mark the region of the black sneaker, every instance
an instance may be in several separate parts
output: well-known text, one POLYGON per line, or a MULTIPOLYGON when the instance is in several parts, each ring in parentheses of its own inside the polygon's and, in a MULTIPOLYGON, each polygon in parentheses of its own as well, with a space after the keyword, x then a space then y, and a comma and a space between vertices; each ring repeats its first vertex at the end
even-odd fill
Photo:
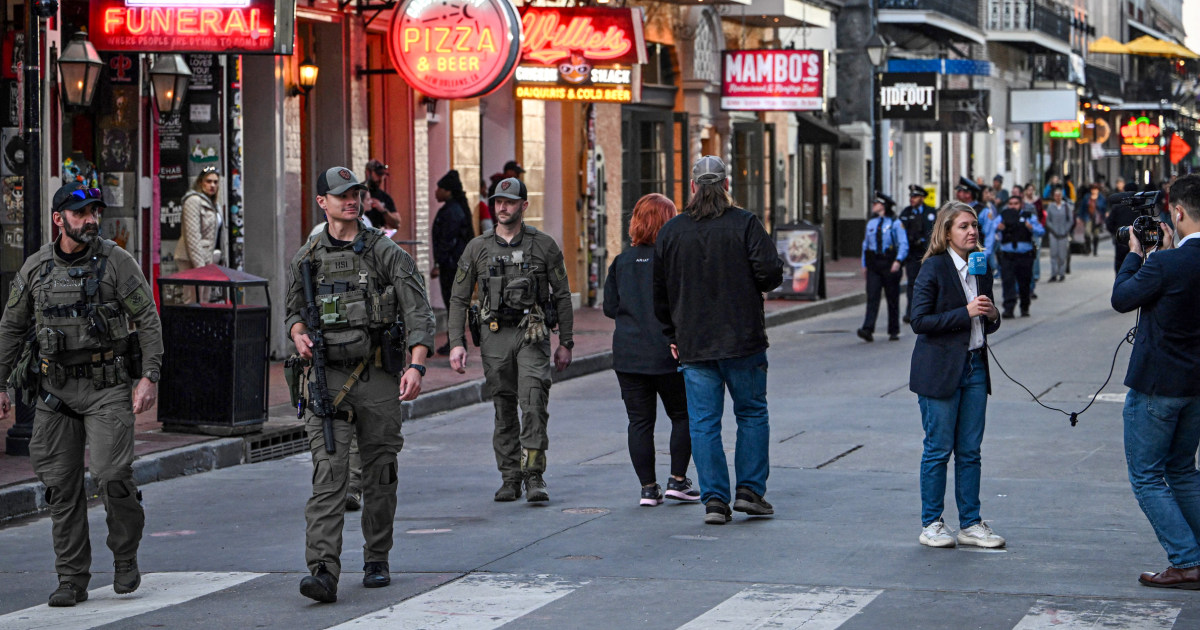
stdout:
POLYGON ((667 485, 666 497, 676 501, 698 502, 700 498, 700 493, 693 485, 691 480, 685 477, 683 480, 677 480, 673 477, 670 477, 667 485))
POLYGON ((642 486, 641 491, 640 506, 656 506, 663 503, 663 493, 661 487, 656 483, 650 486, 642 486))
POLYGON ((706 512, 704 520, 706 524, 718 525, 722 525, 732 520, 731 512, 729 506, 723 501, 719 499, 710 499, 706 504, 706 512))
POLYGON ((873 342, 873 333, 864 328, 861 328, 856 331, 857 336, 867 342, 873 342))
POLYGON ((527 502, 537 503, 549 501, 546 482, 545 483, 541 473, 537 472, 531 472, 526 474, 524 482, 527 502))
POLYGON ((377 588, 389 585, 391 581, 388 562, 365 562, 363 569, 365 573, 363 580, 363 586, 367 588, 377 588))
POLYGON ((762 516, 774 514, 773 506, 759 495, 746 488, 738 488, 736 492, 736 499, 732 509, 753 516, 762 516))
POLYGON ((337 602, 337 585, 338 581, 326 568, 322 562, 313 574, 302 579, 300 585, 301 594, 314 600, 325 603, 337 602))
POLYGON ((505 480, 496 492, 494 496, 494 501, 501 502, 509 502, 517 500, 522 495, 522 483, 519 481, 513 481, 505 480))
POLYGON ((114 570, 115 568, 113 588, 117 594, 125 594, 134 592, 140 587, 140 573, 138 569, 136 557, 124 560, 118 560, 114 562, 114 570))
POLYGON ((362 507, 362 491, 359 489, 350 489, 347 494, 346 499, 346 505, 345 507, 346 511, 359 511, 362 507))
POLYGON ((1027 310, 1023 310, 1020 316, 1023 317, 1030 317, 1030 312, 1027 310))
POLYGON ((69 581, 62 581, 54 592, 49 597, 48 605, 52 607, 71 607, 88 599, 88 594, 87 590, 69 581))
POLYGON ((899 334, 889 334, 888 340, 891 341, 898 341, 900 337, 899 338, 899 334))

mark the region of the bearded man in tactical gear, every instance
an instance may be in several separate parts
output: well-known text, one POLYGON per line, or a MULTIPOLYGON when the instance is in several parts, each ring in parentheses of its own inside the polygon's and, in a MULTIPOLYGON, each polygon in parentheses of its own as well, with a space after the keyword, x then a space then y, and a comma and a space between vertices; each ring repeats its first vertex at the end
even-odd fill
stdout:
POLYGON ((401 402, 417 399, 425 371, 424 362, 434 342, 434 319, 423 280, 412 258, 379 230, 367 227, 360 219, 366 188, 348 168, 334 167, 321 172, 316 181, 316 201, 327 217, 327 228, 310 238, 290 263, 291 281, 286 300, 286 329, 301 359, 312 360, 314 344, 302 313, 306 305, 303 272, 309 269, 324 342, 326 386, 333 409, 332 436, 324 434, 322 419, 310 410, 306 422, 314 466, 312 495, 306 506, 306 563, 312 575, 302 578, 300 593, 320 602, 336 602, 348 482, 351 437, 356 435, 362 464, 364 587, 373 588, 390 584, 388 555, 393 544, 393 524, 397 502, 397 453, 403 448, 401 402), (382 368, 374 367, 376 352, 402 355, 382 368), (402 322, 407 338, 392 334, 402 322), (411 364, 402 361, 404 351, 411 351, 411 364), (325 441, 334 440, 334 452, 327 451, 325 441))
POLYGON ((557 371, 565 370, 572 360, 573 338, 573 312, 563 253, 553 238, 522 222, 529 203, 527 189, 519 179, 509 178, 498 182, 493 195, 497 226, 470 241, 460 259, 451 294, 448 323, 451 367, 463 374, 467 354, 463 334, 472 293, 478 283, 480 302, 477 324, 487 386, 495 408, 494 452, 503 483, 494 496, 495 501, 516 501, 524 490, 528 502, 540 503, 550 500, 543 476, 546 468, 548 394, 551 384, 550 357, 550 332, 559 325, 559 344, 552 357, 557 371), (518 419, 518 403, 524 415, 518 419))
MULTIPOLYGON (((89 467, 105 509, 109 529, 107 544, 114 556, 114 592, 133 593, 140 585, 137 555, 145 520, 140 494, 133 481, 134 415, 155 405, 163 348, 160 323, 148 283, 134 258, 112 241, 99 238, 99 219, 105 205, 99 190, 72 183, 59 188, 52 200, 52 220, 62 234, 29 257, 13 281, 0 326, 0 382, 6 381, 14 391, 37 400, 30 454, 36 476, 46 487, 59 585, 49 598, 49 606, 72 606, 88 598, 91 558, 84 471, 85 445, 90 453, 89 467)), ((8 415, 12 404, 6 392, 0 392, 0 419, 8 415)))

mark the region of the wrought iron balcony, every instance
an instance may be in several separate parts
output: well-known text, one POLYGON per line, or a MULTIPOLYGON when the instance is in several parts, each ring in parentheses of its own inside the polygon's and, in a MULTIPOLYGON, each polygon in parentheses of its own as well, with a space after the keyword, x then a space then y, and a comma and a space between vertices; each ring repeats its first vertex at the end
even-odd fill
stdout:
POLYGON ((1071 21, 1066 7, 1056 3, 1033 0, 988 0, 987 11, 987 30, 992 31, 1022 31, 1039 32, 1064 42, 1070 42, 1071 21))
POLYGON ((953 19, 976 28, 980 26, 979 13, 979 0, 879 0, 878 8, 892 10, 930 11, 941 13, 953 19))
POLYGON ((1117 97, 1121 97, 1123 94, 1122 82, 1120 74, 1111 70, 1090 64, 1088 64, 1086 70, 1086 76, 1088 88, 1092 91, 1099 95, 1117 97))

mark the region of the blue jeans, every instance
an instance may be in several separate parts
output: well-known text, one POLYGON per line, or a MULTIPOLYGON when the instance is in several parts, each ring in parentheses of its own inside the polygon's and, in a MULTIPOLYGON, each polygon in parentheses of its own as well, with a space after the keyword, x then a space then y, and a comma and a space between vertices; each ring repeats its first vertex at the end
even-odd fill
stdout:
POLYGON ((1125 447, 1130 481, 1136 498, 1167 554, 1171 565, 1181 569, 1200 565, 1200 474, 1196 467, 1197 448, 1200 443, 1200 397, 1171 397, 1148 395, 1130 389, 1123 410, 1125 447))
POLYGON ((965 528, 981 522, 980 511, 981 444, 984 432, 987 400, 987 380, 982 353, 968 355, 958 389, 949 398, 937 398, 918 396, 925 436, 921 465, 920 486, 922 505, 922 525, 927 526, 940 518, 943 514, 948 461, 953 452, 955 459, 955 497, 958 510, 960 527, 965 528))
POLYGON ((747 357, 685 364, 681 367, 685 380, 692 446, 692 455, 701 491, 701 500, 705 503, 714 498, 729 504, 731 496, 728 467, 721 436, 721 425, 724 407, 724 393, 727 385, 731 396, 738 429, 735 450, 735 469, 738 487, 744 487, 761 496, 766 492, 765 483, 769 473, 769 421, 766 394, 768 362, 765 351, 747 357))

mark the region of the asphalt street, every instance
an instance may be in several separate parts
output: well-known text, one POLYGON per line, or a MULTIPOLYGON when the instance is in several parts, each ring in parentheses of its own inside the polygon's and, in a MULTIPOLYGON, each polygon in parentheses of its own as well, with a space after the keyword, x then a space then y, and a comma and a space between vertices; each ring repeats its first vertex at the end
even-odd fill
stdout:
MULTIPOLYGON (((661 629, 751 628, 862 629, 1200 628, 1200 594, 1143 588, 1136 576, 1167 567, 1165 556, 1131 494, 1125 472, 1120 415, 1129 345, 1121 348, 1112 382, 1075 428, 1064 415, 1040 408, 995 369, 983 453, 982 515, 1008 542, 1007 550, 931 549, 920 546, 918 471, 922 437, 917 399, 906 387, 914 335, 906 328, 898 342, 862 343, 854 334, 864 311, 858 307, 770 330, 771 470, 766 497, 776 506, 775 518, 748 519, 739 514, 726 526, 704 525, 699 504, 638 507, 639 488, 626 451, 624 407, 612 372, 561 382, 551 392, 548 506, 491 501, 499 480, 491 453, 492 411, 489 403, 407 423, 390 588, 361 588, 361 530, 354 516, 346 523, 343 576, 337 604, 316 604, 298 594, 303 562, 303 511, 312 472, 307 454, 145 485, 147 526, 140 556, 144 586, 132 595, 114 596, 102 507, 91 508, 94 569, 91 600, 73 609, 48 609, 45 600, 56 585, 48 517, 19 522, 0 530, 0 628, 323 628, 327 627, 661 629)), ((1113 275, 1110 249, 1097 258, 1076 257, 1066 283, 1040 284, 1031 317, 1005 321, 990 343, 1001 364, 1049 404, 1079 410, 1104 380, 1117 345, 1135 321, 1108 306, 1113 275)), ((657 435, 662 483, 668 470, 666 416, 657 435)), ((734 424, 727 409, 725 440, 732 455, 734 424)), ((957 526, 951 490, 946 521, 957 526)))

